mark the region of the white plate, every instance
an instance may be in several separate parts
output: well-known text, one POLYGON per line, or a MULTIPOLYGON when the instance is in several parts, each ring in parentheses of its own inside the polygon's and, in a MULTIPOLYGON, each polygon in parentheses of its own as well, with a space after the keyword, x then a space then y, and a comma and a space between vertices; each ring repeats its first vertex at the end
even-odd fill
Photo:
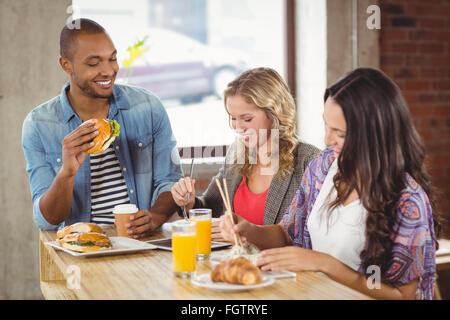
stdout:
POLYGON ((112 244, 113 248, 109 250, 103 250, 99 251, 89 252, 82 253, 69 250, 62 247, 55 241, 47 242, 45 244, 68 253, 73 256, 80 257, 102 256, 132 253, 148 250, 155 249, 156 246, 149 244, 145 242, 125 237, 110 237, 112 244))
POLYGON ((212 282, 209 273, 207 274, 203 274, 199 276, 195 276, 191 279, 191 283, 197 286, 207 288, 218 291, 244 291, 264 287, 274 284, 274 278, 270 277, 263 276, 261 283, 253 285, 247 285, 233 284, 222 282, 212 282))
POLYGON ((445 248, 441 248, 437 250, 435 254, 437 256, 442 256, 449 255, 450 253, 450 249, 445 248))

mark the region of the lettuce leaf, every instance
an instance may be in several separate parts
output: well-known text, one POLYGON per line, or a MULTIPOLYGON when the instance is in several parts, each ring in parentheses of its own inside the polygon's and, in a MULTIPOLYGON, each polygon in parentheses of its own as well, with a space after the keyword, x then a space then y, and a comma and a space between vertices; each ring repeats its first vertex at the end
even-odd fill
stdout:
POLYGON ((113 129, 112 137, 113 136, 119 136, 120 132, 120 127, 119 123, 115 120, 108 120, 111 125, 112 125, 113 129))

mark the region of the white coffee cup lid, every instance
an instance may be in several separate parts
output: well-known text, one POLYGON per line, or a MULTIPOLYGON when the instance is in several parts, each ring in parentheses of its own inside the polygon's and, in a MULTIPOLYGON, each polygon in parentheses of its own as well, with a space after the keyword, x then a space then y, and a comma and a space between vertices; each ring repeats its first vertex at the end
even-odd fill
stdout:
POLYGON ((113 214, 127 214, 134 213, 138 212, 138 209, 136 205, 132 204, 123 204, 119 205, 116 205, 113 210, 113 214))

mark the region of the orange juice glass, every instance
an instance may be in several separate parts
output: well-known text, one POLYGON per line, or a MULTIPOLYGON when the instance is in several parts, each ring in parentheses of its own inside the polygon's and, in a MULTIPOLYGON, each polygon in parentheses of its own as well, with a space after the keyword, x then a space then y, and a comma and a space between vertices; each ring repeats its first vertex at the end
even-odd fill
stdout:
POLYGON ((189 216, 191 221, 195 221, 197 226, 197 259, 200 260, 209 259, 211 252, 211 209, 191 209, 189 212, 189 216))
POLYGON ((196 266, 196 252, 197 248, 196 241, 197 243, 196 230, 196 223, 192 221, 181 220, 173 223, 172 230, 172 245, 173 267, 174 275, 181 277, 190 277, 194 274, 196 266))

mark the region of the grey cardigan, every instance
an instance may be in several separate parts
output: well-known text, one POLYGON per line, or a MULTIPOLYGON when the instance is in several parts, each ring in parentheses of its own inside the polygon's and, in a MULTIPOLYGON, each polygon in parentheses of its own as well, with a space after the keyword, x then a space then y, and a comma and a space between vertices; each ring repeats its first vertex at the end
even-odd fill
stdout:
MULTIPOLYGON (((294 169, 282 177, 275 176, 270 185, 265 205, 264 216, 264 225, 278 224, 291 202, 301 183, 303 174, 309 163, 321 150, 312 145, 299 142, 293 152, 294 156, 294 169)), ((226 163, 221 169, 217 175, 212 179, 208 187, 201 197, 196 197, 194 208, 211 208, 213 217, 218 217, 222 215, 224 211, 224 204, 215 180, 218 178, 222 186, 222 180, 225 175, 232 208, 234 212, 233 203, 234 195, 242 179, 237 169, 226 163)))

